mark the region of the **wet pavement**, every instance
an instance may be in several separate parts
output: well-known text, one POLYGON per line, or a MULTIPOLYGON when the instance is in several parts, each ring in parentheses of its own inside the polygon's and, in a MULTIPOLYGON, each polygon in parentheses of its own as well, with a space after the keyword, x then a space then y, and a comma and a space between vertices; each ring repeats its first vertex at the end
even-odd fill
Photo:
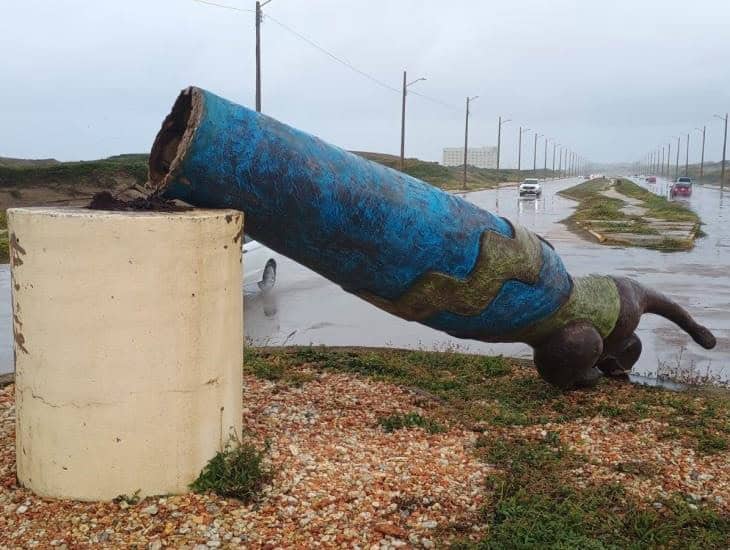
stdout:
MULTIPOLYGON (((644 284, 661 290, 687 308, 702 323, 709 327, 719 339, 715 350, 704 350, 666 319, 650 315, 644 316, 638 330, 645 349, 634 371, 649 377, 659 371, 687 370, 730 380, 730 194, 697 186, 688 202, 705 223, 703 229, 707 236, 698 240, 691 251, 670 253, 634 248, 609 247, 585 240, 568 230, 560 221, 569 216, 575 203, 555 193, 582 181, 575 178, 545 182, 541 199, 519 199, 516 187, 470 193, 464 196, 479 206, 517 222, 542 235, 554 245, 572 274, 602 273, 635 278, 644 284)), ((247 340, 252 345, 320 345, 386 346, 425 349, 456 349, 467 352, 531 357, 531 348, 520 344, 489 344, 468 340, 459 340, 423 326, 394 317, 349 294, 322 277, 282 256, 274 255, 278 265, 276 285, 272 292, 247 294, 245 302, 245 328, 247 340)), ((8 266, 1 266, 0 276, 0 373, 12 370, 8 266)), ((661 180, 654 186, 645 185, 657 193, 667 195, 668 183, 661 180)))

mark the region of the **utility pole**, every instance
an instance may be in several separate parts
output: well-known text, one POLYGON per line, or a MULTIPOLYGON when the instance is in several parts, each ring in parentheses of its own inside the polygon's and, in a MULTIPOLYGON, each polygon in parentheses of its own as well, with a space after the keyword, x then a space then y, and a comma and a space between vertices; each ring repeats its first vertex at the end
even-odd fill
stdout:
POLYGON ((676 159, 675 172, 675 182, 678 177, 679 171, 679 162, 680 154, 681 140, 681 136, 680 136, 676 139, 678 140, 677 147, 676 159))
POLYGON ((466 100, 465 127, 464 157, 463 174, 463 189, 466 190, 467 188, 467 163, 468 141, 468 136, 469 114, 470 114, 469 107, 471 101, 476 100, 479 96, 475 96, 471 97, 467 97, 466 100))
POLYGON ((666 147, 662 146, 660 160, 660 164, 659 175, 663 177, 664 175, 664 156, 665 148, 666 147))
POLYGON ((688 165, 689 151, 689 147, 690 133, 687 133, 686 151, 685 168, 685 176, 688 176, 688 165))
POLYGON ((713 115, 716 117, 724 120, 724 130, 723 151, 721 169, 721 178, 720 182, 721 186, 721 190, 724 189, 725 178, 725 174, 726 168, 725 169, 726 160, 727 142, 728 120, 728 112, 724 117, 718 115, 713 115))
POLYGON ((564 146, 561 145, 560 148, 559 158, 558 173, 558 177, 561 178, 562 176, 562 168, 563 160, 564 146))
POLYGON ((257 112, 261 112, 261 47, 260 40, 261 30, 260 30, 262 19, 262 7, 269 3, 272 0, 265 0, 263 3, 257 0, 255 6, 255 17, 256 39, 255 53, 256 61, 256 94, 255 103, 257 112))
POLYGON ((552 166, 552 179, 556 179, 555 173, 555 169, 556 151, 556 147, 560 144, 557 144, 554 139, 553 141, 553 145, 552 166))
POLYGON ((699 131, 702 133, 701 159, 700 170, 700 178, 702 178, 703 177, 704 159, 705 141, 706 125, 701 129, 697 128, 695 129, 699 131))
POLYGON ((536 171, 537 148, 537 144, 538 138, 543 135, 541 134, 537 134, 539 133, 535 132, 534 141, 534 146, 533 167, 533 173, 537 172, 536 171))
POLYGON ((547 158, 548 142, 552 140, 552 138, 548 139, 546 136, 545 140, 544 155, 544 163, 543 176, 546 180, 547 178, 547 158))
POLYGON ((522 134, 529 131, 531 129, 527 128, 523 129, 520 125, 519 129, 518 148, 518 172, 521 171, 521 163, 522 143, 522 134))
POLYGON ((666 170, 666 177, 669 178, 671 173, 670 165, 671 157, 671 142, 669 142, 668 145, 667 163, 666 170))
POLYGON ((497 184, 499 184, 500 161, 501 149, 501 129, 502 125, 510 121, 511 119, 502 120, 502 118, 500 115, 498 122, 498 128, 497 151, 496 169, 497 175, 497 184))
POLYGON ((406 102, 407 88, 415 83, 427 79, 423 78, 419 78, 407 84, 407 75, 404 69, 403 74, 402 103, 401 124, 400 163, 400 168, 403 172, 405 168, 405 159, 404 155, 405 143, 405 124, 406 102))

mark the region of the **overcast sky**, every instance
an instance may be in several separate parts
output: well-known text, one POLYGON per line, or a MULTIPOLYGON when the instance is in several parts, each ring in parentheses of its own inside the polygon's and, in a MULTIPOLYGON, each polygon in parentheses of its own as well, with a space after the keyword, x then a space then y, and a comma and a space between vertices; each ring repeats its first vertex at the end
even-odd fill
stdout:
MULTIPOLYGON (((406 155, 440 161, 442 147, 462 145, 465 95, 479 95, 472 108, 470 145, 495 145, 498 115, 513 119, 504 127, 503 166, 516 163, 518 124, 533 128, 594 161, 633 161, 672 137, 707 123, 707 158, 720 159, 722 143, 722 123, 712 115, 730 110, 730 0, 453 0, 272 0, 263 11, 396 90, 400 87, 404 68, 410 78, 427 77, 412 88, 447 105, 408 95, 406 155)), ((192 0, 53 0, 0 0, 0 156, 70 160, 97 158, 127 152, 146 152, 180 89, 192 83, 246 105, 254 105, 254 13, 207 6, 192 0)), ((344 67, 269 19, 263 20, 263 112, 345 148, 398 154, 400 134, 400 95, 344 67)), ((213 0, 245 10, 253 10, 254 0, 213 0)), ((698 157, 699 133, 693 132, 691 154, 698 157)), ((532 161, 532 133, 524 154, 532 161)), ((542 137, 537 162, 542 163, 542 137)))

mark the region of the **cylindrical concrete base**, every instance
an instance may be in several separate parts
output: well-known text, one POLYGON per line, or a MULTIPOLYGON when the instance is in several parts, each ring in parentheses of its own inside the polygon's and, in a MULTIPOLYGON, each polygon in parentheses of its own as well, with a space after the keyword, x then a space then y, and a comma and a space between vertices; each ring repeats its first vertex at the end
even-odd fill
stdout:
POLYGON ((198 210, 179 212, 112 212, 70 208, 20 208, 8 210, 14 319, 17 433, 17 474, 20 482, 39 495, 87 500, 105 500, 140 490, 141 496, 185 492, 209 459, 224 445, 232 432, 241 433, 243 336, 241 242, 243 215, 238 211, 198 210))

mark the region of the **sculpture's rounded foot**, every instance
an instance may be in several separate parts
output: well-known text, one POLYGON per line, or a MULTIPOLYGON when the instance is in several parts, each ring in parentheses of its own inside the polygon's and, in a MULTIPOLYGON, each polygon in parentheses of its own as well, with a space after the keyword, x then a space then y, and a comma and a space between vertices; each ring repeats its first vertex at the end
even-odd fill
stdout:
POLYGON ((594 386, 600 377, 602 373, 594 367, 603 350, 603 341, 599 333, 589 322, 574 322, 563 327, 553 333, 540 345, 535 348, 534 361, 540 375, 545 381, 562 389, 573 389, 594 386))

